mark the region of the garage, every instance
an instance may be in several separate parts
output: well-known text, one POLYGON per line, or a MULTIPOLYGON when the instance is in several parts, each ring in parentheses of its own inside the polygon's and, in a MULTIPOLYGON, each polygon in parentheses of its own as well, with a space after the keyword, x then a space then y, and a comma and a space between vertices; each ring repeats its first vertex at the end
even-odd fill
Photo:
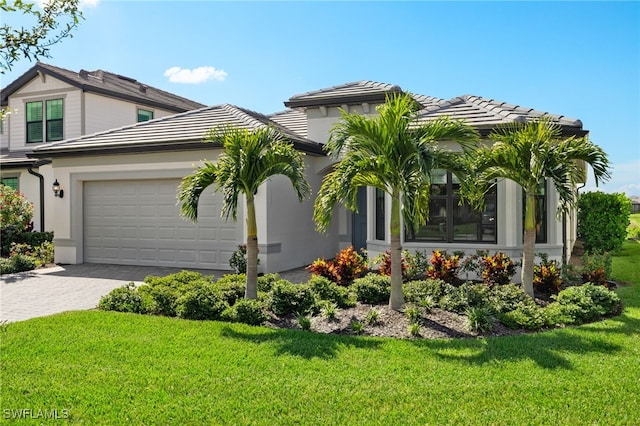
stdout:
POLYGON ((179 179, 155 179, 151 180, 129 180, 85 181, 83 187, 84 262, 93 263, 176 267, 210 269, 229 269, 228 260, 242 238, 242 232, 237 223, 220 218, 222 195, 213 193, 212 188, 206 191, 200 199, 198 224, 194 224, 180 217, 176 194, 179 179))

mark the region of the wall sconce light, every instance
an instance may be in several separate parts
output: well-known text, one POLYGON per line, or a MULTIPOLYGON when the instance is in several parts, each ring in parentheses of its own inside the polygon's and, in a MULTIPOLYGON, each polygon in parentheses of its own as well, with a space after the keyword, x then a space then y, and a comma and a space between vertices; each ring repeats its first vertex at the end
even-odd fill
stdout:
POLYGON ((56 178, 53 184, 53 188, 54 196, 56 197, 63 198, 64 192, 56 178))

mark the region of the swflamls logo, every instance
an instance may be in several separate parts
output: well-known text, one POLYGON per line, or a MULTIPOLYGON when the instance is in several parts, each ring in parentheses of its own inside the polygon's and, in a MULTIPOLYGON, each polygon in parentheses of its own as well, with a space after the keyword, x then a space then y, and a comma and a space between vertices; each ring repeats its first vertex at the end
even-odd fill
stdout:
POLYGON ((56 409, 40 409, 22 408, 20 409, 4 409, 2 411, 4 419, 65 419, 69 418, 69 409, 64 409, 60 410, 56 409))

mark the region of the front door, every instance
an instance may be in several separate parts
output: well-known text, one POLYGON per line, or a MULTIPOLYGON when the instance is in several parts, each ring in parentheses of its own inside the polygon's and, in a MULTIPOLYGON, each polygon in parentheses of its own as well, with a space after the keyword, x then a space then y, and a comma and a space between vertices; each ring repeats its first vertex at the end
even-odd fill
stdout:
POLYGON ((357 195, 357 199, 358 213, 352 213, 352 244, 355 250, 366 249, 367 235, 367 206, 366 187, 359 187, 357 195))

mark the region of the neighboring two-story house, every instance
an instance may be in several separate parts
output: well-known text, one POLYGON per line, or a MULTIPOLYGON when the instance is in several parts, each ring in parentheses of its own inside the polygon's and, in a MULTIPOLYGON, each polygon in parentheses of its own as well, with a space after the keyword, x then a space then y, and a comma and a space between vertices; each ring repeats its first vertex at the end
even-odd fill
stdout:
POLYGON ((204 105, 146 85, 131 78, 100 70, 76 72, 38 62, 20 77, 0 91, 0 106, 10 113, 3 118, 0 128, 0 176, 2 183, 18 189, 34 203, 34 229, 39 230, 54 230, 54 210, 47 208, 53 201, 54 196, 50 188, 55 179, 50 160, 30 158, 29 155, 36 147, 68 139, 73 139, 108 129, 120 127, 203 107, 204 105))
MULTIPOLYGON (((372 256, 383 251, 389 246, 388 226, 390 202, 384 194, 372 188, 360 190, 358 214, 354 214, 341 207, 337 208, 332 226, 326 234, 317 234, 312 218, 314 198, 335 161, 324 154, 322 147, 340 116, 339 108, 362 114, 374 114, 389 94, 403 92, 399 86, 361 81, 293 96, 285 104, 289 110, 267 116, 231 105, 211 106, 92 134, 39 145, 30 155, 31 161, 51 161, 48 187, 55 178, 66 192, 64 198, 54 200, 49 189, 53 214, 46 227, 55 231, 56 261, 63 263, 102 263, 227 269, 231 252, 246 239, 244 212, 240 207, 237 222, 228 222, 220 218, 221 195, 211 191, 202 198, 198 225, 180 219, 175 192, 181 178, 193 171, 193 165, 203 159, 215 160, 221 152, 221 146, 201 143, 204 132, 217 125, 230 124, 250 129, 272 125, 305 153, 306 177, 313 190, 311 198, 299 204, 287 180, 277 176, 265 183, 256 195, 260 264, 262 272, 276 272, 306 265, 318 257, 331 257, 341 248, 351 245, 367 248, 372 256)), ((518 259, 522 251, 523 219, 523 197, 521 189, 513 182, 502 180, 488 197, 485 212, 474 212, 467 206, 458 206, 456 177, 443 170, 434 175, 430 220, 415 232, 403 234, 403 247, 412 250, 462 250, 470 254, 480 249, 503 252, 518 259)), ((586 135, 580 121, 475 96, 463 96, 447 100, 412 94, 421 107, 419 120, 431 120, 444 115, 467 121, 486 136, 496 124, 534 119, 544 115, 559 123, 566 135, 586 135)), ((560 259, 565 251, 569 252, 575 240, 575 217, 571 214, 560 220, 556 219, 557 195, 552 185, 543 185, 538 196, 538 251, 547 252, 552 259, 560 259)), ((446 146, 455 151, 460 148, 452 144, 446 146)))

